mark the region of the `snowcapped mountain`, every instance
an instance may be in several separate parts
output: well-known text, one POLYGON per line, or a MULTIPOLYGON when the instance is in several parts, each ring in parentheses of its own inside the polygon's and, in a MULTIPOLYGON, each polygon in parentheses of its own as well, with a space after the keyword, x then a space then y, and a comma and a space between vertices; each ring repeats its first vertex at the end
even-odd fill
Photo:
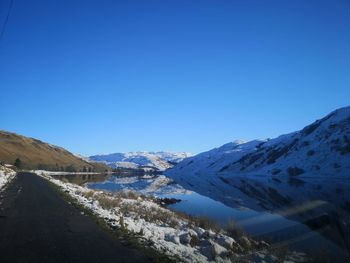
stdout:
POLYGON ((274 139, 256 140, 248 142, 236 141, 186 159, 181 162, 166 172, 167 176, 171 177, 184 186, 200 193, 221 201, 232 206, 242 205, 257 209, 269 209, 280 208, 299 201, 319 199, 322 193, 323 198, 344 208, 350 209, 350 150, 350 106, 335 111, 299 131, 280 136, 274 139))
POLYGON ((153 154, 165 160, 174 164, 176 164, 180 162, 186 158, 193 156, 191 153, 185 152, 177 152, 179 153, 167 152, 162 151, 160 152, 150 152, 150 154, 153 154))
POLYGON ((299 131, 277 137, 277 138, 268 140, 256 140, 248 142, 240 141, 235 141, 222 146, 187 159, 175 166, 169 174, 185 173, 185 174, 202 173, 206 174, 210 173, 223 174, 270 174, 274 175, 281 174, 293 175, 306 174, 334 175, 343 176, 350 175, 350 107, 346 107, 335 111, 330 114, 299 131))
POLYGON ((138 152, 120 153, 116 153, 101 155, 90 156, 89 159, 95 161, 99 162, 103 162, 110 166, 114 168, 130 168, 134 169, 146 167, 151 167, 157 169, 155 170, 163 171, 169 168, 173 167, 173 165, 192 155, 188 153, 182 152, 178 153, 164 152, 146 152, 140 151, 138 152))

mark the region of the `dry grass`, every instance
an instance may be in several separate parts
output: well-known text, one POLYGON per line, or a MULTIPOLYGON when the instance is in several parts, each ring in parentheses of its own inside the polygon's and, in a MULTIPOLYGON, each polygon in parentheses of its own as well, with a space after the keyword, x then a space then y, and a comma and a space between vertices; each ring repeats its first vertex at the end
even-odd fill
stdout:
POLYGON ((205 216, 193 216, 186 214, 182 212, 174 211, 175 216, 182 219, 187 222, 188 222, 189 226, 195 227, 200 227, 207 230, 211 229, 212 230, 218 232, 222 229, 220 225, 219 225, 215 222, 209 218, 205 216))
POLYGON ((121 191, 115 192, 112 194, 111 195, 115 197, 120 198, 130 199, 137 200, 139 197, 143 199, 146 199, 146 197, 135 191, 127 190, 129 191, 121 191))
POLYGON ((77 171, 81 171, 85 168, 102 172, 109 168, 105 165, 100 163, 98 164, 91 164, 75 156, 63 148, 56 146, 31 138, 0 130, 0 160, 5 163, 14 164, 16 158, 20 158, 22 164, 22 168, 27 169, 37 169, 40 167, 49 170, 60 170, 69 168, 77 171))
POLYGON ((199 245, 200 244, 200 240, 199 240, 198 236, 194 235, 191 235, 191 238, 190 243, 191 247, 194 247, 199 245))
POLYGON ((69 183, 69 180, 67 178, 63 177, 59 179, 65 183, 69 183))
MULTIPOLYGON (((187 223, 190 227, 200 227, 206 230, 211 230, 215 232, 219 232, 223 230, 221 226, 209 218, 204 216, 196 217, 180 212, 173 211, 157 206, 148 206, 136 201, 125 202, 123 199, 139 200, 146 200, 154 202, 153 197, 147 197, 135 191, 120 191, 112 193, 108 192, 101 194, 92 190, 82 193, 83 196, 89 199, 93 197, 98 201, 102 208, 107 209, 118 208, 121 215, 124 216, 130 216, 139 219, 143 219, 147 222, 154 223, 160 225, 166 225, 174 228, 178 228, 181 220, 187 223)), ((245 235, 243 231, 234 221, 230 221, 226 229, 227 234, 232 237, 235 238, 245 235)), ((193 236, 191 242, 192 246, 196 246, 198 241, 193 236)))
MULTIPOLYGON (((284 245, 279 245, 281 246, 275 246, 271 247, 268 249, 269 253, 275 255, 277 258, 277 262, 284 263, 286 259, 288 254, 289 249, 288 246, 284 245)), ((322 260, 320 261, 314 261, 317 262, 322 262, 322 260)))
POLYGON ((111 209, 117 207, 119 207, 121 204, 121 199, 117 198, 112 198, 105 196, 100 195, 102 196, 97 196, 96 199, 98 201, 102 208, 107 209, 111 209))
POLYGON ((175 228, 179 226, 179 222, 174 213, 170 211, 161 208, 153 207, 148 207, 141 205, 133 203, 134 204, 128 203, 122 203, 119 208, 120 208, 121 213, 126 216, 134 216, 137 218, 144 219, 145 221, 157 224, 164 224, 175 228))
POLYGON ((86 198, 88 199, 94 196, 95 192, 93 191, 86 191, 88 192, 83 192, 82 195, 86 198))
POLYGON ((11 173, 15 171, 6 167, 1 164, 0 165, 0 171, 3 171, 5 175, 9 175, 7 174, 11 173))
POLYGON ((214 231, 219 232, 221 229, 221 227, 215 222, 207 217, 203 216, 199 216, 201 217, 193 217, 191 220, 192 224, 193 224, 196 226, 200 227, 204 229, 210 229, 214 231))
POLYGON ((225 231, 226 229, 226 233, 231 237, 235 239, 240 237, 242 236, 246 236, 246 234, 241 227, 240 228, 234 220, 230 220, 227 225, 225 231))

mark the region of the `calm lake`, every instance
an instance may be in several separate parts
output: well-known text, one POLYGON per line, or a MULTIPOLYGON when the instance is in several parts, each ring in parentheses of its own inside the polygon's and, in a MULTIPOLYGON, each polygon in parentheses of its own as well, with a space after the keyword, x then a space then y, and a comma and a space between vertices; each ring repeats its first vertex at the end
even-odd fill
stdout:
POLYGON ((175 183, 170 179, 162 175, 130 176, 107 175, 103 176, 99 175, 61 175, 55 177, 63 178, 73 183, 87 186, 88 188, 104 190, 113 192, 127 189, 162 198, 175 198, 182 201, 167 206, 171 209, 189 214, 195 216, 205 216, 224 226, 232 219, 249 235, 258 239, 262 239, 274 244, 287 247, 292 250, 302 251, 316 258, 319 262, 328 259, 332 262, 348 262, 349 256, 348 251, 337 244, 324 237, 320 232, 312 230, 307 226, 299 222, 288 219, 278 214, 256 211, 246 208, 229 207, 220 202, 186 189, 175 183))

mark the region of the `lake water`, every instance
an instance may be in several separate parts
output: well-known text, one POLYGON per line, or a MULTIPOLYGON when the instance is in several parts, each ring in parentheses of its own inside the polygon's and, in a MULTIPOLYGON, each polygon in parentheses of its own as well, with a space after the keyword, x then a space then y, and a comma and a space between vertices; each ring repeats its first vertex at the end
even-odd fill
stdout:
POLYGON ((304 224, 286 218, 278 214, 256 211, 246 208, 229 207, 208 197, 199 194, 185 189, 164 176, 155 175, 153 176, 123 176, 111 175, 103 177, 94 176, 90 177, 80 175, 78 176, 63 176, 65 179, 78 184, 83 184, 92 189, 98 189, 110 191, 118 191, 126 189, 133 190, 146 194, 153 195, 162 198, 166 197, 180 199, 181 201, 168 206, 171 209, 189 214, 195 216, 205 216, 224 226, 232 219, 249 235, 256 238, 265 240, 271 243, 286 246, 290 249, 304 252, 315 257, 319 257, 323 259, 328 258, 333 262, 347 262, 348 256, 348 252, 324 237, 318 232, 312 230, 304 224))

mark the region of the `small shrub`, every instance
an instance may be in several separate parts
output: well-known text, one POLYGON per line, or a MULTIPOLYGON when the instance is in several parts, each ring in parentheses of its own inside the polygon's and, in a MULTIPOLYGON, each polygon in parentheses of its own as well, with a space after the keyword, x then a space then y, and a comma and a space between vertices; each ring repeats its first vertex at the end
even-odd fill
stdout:
POLYGON ((22 167, 22 162, 20 158, 16 158, 15 163, 14 161, 14 166, 19 169, 23 168, 22 167))
POLYGON ((106 209, 110 209, 112 208, 119 207, 121 202, 121 200, 116 198, 111 198, 104 196, 99 196, 96 198, 101 206, 102 207, 106 209))
POLYGON ((119 221, 120 226, 122 230, 125 230, 126 229, 124 221, 124 217, 122 216, 120 216, 119 221))
POLYGON ((140 205, 136 203, 132 204, 126 203, 122 203, 120 206, 119 210, 121 214, 127 216, 131 214, 135 214, 138 218, 141 218, 148 222, 159 224, 165 224, 169 226, 174 228, 178 227, 179 223, 176 217, 175 218, 173 212, 160 208, 154 207, 150 207, 150 208, 140 205))
POLYGON ((217 223, 207 217, 203 216, 198 216, 200 217, 193 217, 191 221, 192 224, 194 225, 202 228, 208 230, 210 229, 214 231, 219 231, 221 228, 217 223))
POLYGON ((127 197, 130 199, 135 199, 136 200, 140 195, 134 191, 127 191, 126 194, 127 192, 127 197))
POLYGON ((200 242, 199 238, 195 235, 191 235, 190 246, 193 247, 198 246, 200 242))
POLYGON ((288 253, 288 247, 285 245, 279 245, 271 247, 268 250, 270 254, 272 254, 276 256, 278 260, 276 261, 279 262, 286 262, 286 260, 288 253))
POLYGON ((231 237, 235 239, 245 235, 245 234, 242 228, 237 225, 237 224, 234 220, 230 220, 227 225, 226 230, 227 234, 231 237))
POLYGON ((88 192, 83 192, 82 194, 85 198, 89 199, 89 198, 93 197, 94 193, 94 191, 86 191, 88 192))
POLYGON ((60 180, 65 183, 70 183, 69 180, 65 177, 61 177, 60 180))
POLYGON ((141 236, 145 235, 144 234, 144 232, 142 228, 141 228, 138 234, 141 236))
POLYGON ((134 191, 129 190, 127 191, 119 191, 114 193, 114 196, 121 198, 129 199, 133 199, 135 200, 142 196, 138 193, 134 191))
MULTIPOLYGON (((132 210, 133 212, 132 206, 130 204, 126 203, 121 203, 121 205, 119 207, 120 212, 124 215, 129 215, 127 214, 131 212, 132 210)), ((141 218, 141 214, 140 212, 140 216, 141 218)))

